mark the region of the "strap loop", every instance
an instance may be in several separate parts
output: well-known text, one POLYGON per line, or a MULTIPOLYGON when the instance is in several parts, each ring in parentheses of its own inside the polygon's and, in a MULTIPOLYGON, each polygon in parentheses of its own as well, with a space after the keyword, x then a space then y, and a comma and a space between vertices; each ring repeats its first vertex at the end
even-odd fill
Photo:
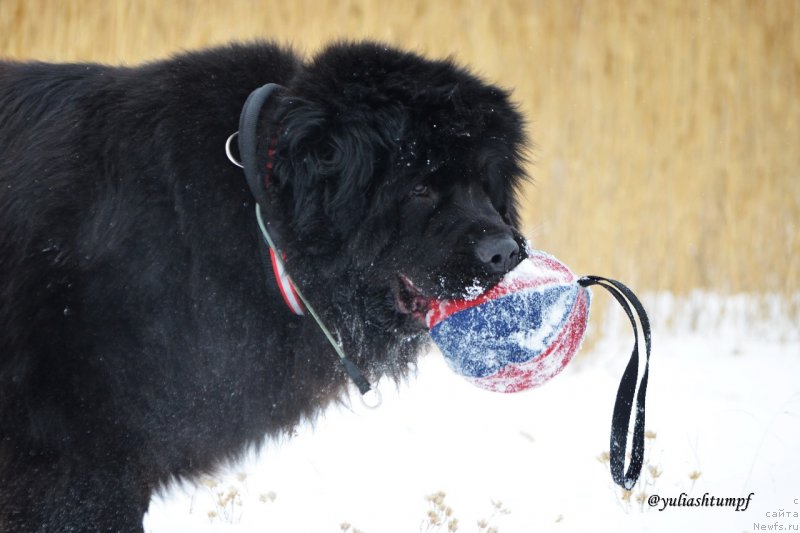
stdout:
POLYGON ((651 350, 651 333, 649 319, 643 306, 634 293, 626 286, 618 281, 598 276, 584 276, 577 281, 583 287, 595 285, 605 288, 620 304, 630 320, 635 338, 632 354, 621 379, 612 415, 610 445, 610 467, 613 480, 627 491, 632 489, 640 475, 644 457, 645 400, 649 373, 649 362, 651 350), (639 350, 637 325, 630 306, 635 310, 641 325, 645 343, 646 357, 644 371, 636 394, 636 383, 638 372, 639 350), (636 396, 636 407, 635 420, 632 438, 631 457, 627 472, 625 470, 625 457, 627 446, 627 435, 630 421, 634 395, 636 396))

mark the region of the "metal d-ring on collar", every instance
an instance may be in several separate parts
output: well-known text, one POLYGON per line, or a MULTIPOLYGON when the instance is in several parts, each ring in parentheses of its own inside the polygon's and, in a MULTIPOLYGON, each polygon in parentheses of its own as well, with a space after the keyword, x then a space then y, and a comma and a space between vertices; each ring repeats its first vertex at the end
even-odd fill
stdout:
MULTIPOLYGON (((238 167, 243 168, 250 188, 256 200, 256 219, 265 242, 271 251, 273 259, 285 270, 285 266, 282 261, 282 255, 268 231, 261 214, 260 200, 265 199, 266 192, 258 178, 256 159, 256 128, 261 107, 273 91, 282 87, 275 84, 268 84, 252 92, 245 103, 240 118, 239 131, 233 133, 225 141, 225 151, 228 159, 238 167), (241 161, 236 160, 231 151, 231 143, 237 137, 241 161)), ((318 314, 294 283, 292 284, 296 293, 338 356, 348 375, 360 391, 362 403, 368 408, 377 408, 382 402, 380 391, 371 385, 352 360, 347 357, 340 343, 335 339, 318 314)))
POLYGON ((238 130, 230 135, 227 139, 225 143, 225 153, 228 158, 232 163, 240 168, 244 168, 241 162, 236 159, 233 155, 231 151, 231 143, 238 135, 238 130))

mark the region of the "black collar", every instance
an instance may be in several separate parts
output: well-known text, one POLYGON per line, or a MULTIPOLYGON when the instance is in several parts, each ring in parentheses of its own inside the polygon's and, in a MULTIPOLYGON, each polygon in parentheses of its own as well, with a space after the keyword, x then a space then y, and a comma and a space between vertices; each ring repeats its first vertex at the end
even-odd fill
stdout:
MULTIPOLYGON (((238 132, 230 136, 226 142, 226 152, 233 163, 243 168, 248 185, 256 202, 256 218, 265 243, 269 249, 270 259, 278 286, 285 301, 295 314, 303 314, 303 305, 320 328, 339 357, 348 375, 358 388, 363 402, 367 407, 377 407, 382 402, 379 391, 373 388, 357 367, 345 354, 340 344, 334 338, 319 316, 290 279, 283 264, 284 256, 276 246, 261 215, 263 209, 269 205, 267 198, 267 182, 271 177, 270 173, 265 173, 263 177, 259 177, 257 150, 257 129, 261 110, 267 100, 276 91, 284 87, 271 83, 254 90, 248 97, 241 112, 238 132), (235 135, 237 139, 241 162, 236 161, 230 153, 230 143, 235 135)), ((274 141, 270 147, 270 154, 275 150, 274 141)), ((271 169, 271 159, 269 165, 271 169)))

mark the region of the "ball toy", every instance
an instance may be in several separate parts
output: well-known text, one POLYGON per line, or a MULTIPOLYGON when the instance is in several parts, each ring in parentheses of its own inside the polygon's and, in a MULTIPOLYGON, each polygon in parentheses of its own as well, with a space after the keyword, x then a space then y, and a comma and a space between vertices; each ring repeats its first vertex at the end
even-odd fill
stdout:
POLYGON ((479 387, 498 392, 516 392, 541 385, 561 372, 580 347, 587 326, 590 298, 588 290, 579 284, 575 275, 564 265, 552 256, 540 251, 529 251, 529 256, 492 288, 473 297, 435 302, 425 317, 431 336, 442 352, 451 369, 479 387))
POLYGON ((613 481, 628 491, 637 483, 643 464, 645 424, 645 405, 651 348, 651 339, 649 318, 640 300, 627 286, 613 279, 591 275, 578 278, 563 264, 545 252, 528 250, 528 257, 491 289, 484 291, 477 287, 466 298, 431 302, 426 317, 431 336, 442 352, 450 368, 479 387, 498 392, 515 392, 542 385, 562 371, 580 347, 587 326, 590 297, 587 287, 598 286, 608 290, 622 307, 630 321, 634 335, 634 343, 630 359, 621 378, 612 415, 609 460, 613 481), (646 345, 644 370, 639 380, 639 329, 636 316, 646 345), (630 458, 627 470, 625 466, 628 449, 630 458))

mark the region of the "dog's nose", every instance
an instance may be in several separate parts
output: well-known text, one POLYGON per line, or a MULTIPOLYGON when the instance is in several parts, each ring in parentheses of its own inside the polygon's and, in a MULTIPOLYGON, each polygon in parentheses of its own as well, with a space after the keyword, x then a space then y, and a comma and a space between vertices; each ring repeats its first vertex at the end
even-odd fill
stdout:
POLYGON ((489 274, 504 274, 518 265, 521 259, 519 247, 518 243, 511 237, 507 236, 496 237, 485 237, 478 241, 475 246, 475 253, 478 259, 484 266, 489 274))

